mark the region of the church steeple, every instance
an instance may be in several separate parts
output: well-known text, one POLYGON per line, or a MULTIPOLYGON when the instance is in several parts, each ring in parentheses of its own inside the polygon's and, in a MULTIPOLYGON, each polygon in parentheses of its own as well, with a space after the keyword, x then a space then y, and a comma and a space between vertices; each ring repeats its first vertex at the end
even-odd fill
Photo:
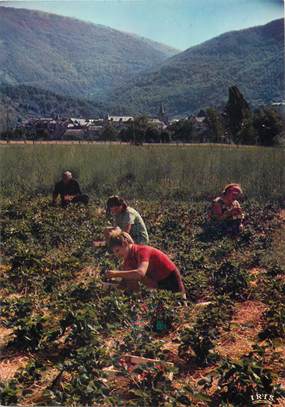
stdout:
POLYGON ((169 124, 168 117, 167 117, 165 108, 163 103, 161 102, 158 115, 158 119, 166 125, 168 125, 169 124))
POLYGON ((165 109, 163 103, 161 103, 160 106, 159 113, 159 117, 163 118, 165 114, 165 109))

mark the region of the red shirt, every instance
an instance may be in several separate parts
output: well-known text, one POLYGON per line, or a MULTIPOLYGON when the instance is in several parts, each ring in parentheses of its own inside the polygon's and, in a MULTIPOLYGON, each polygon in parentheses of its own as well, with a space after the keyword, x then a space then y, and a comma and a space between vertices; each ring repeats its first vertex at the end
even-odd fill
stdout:
POLYGON ((123 267, 126 270, 130 270, 137 269, 140 264, 144 261, 148 261, 149 265, 145 276, 157 282, 162 280, 166 278, 173 272, 177 269, 175 265, 169 258, 166 254, 159 250, 155 248, 148 246, 133 244, 130 249, 128 256, 125 260, 123 267))

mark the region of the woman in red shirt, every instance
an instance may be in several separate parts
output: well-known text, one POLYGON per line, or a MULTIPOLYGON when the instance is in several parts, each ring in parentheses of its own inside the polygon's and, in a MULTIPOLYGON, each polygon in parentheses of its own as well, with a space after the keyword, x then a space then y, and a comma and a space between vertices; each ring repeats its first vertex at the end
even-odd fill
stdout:
POLYGON ((109 242, 109 245, 116 257, 123 258, 124 262, 122 266, 123 270, 113 270, 107 271, 106 276, 108 278, 121 278, 127 282, 127 286, 133 289, 138 289, 138 282, 140 281, 145 285, 150 288, 164 289, 174 292, 182 292, 185 296, 185 290, 179 270, 166 254, 155 248, 148 246, 131 243, 125 238, 124 234, 120 234, 120 235, 112 237, 109 242))

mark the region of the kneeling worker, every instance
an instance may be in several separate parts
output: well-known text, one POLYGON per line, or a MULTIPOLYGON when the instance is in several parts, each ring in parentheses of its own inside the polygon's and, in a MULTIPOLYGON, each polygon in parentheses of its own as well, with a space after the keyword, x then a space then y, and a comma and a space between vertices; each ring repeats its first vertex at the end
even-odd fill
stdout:
POLYGON ((237 199, 242 195, 242 190, 239 184, 233 183, 225 186, 224 190, 221 195, 213 200, 208 212, 208 218, 210 222, 226 232, 237 234, 243 231, 243 226, 244 214, 239 203, 237 199))
POLYGON ((87 195, 82 194, 78 183, 73 177, 71 171, 65 171, 62 176, 62 180, 56 183, 53 193, 52 201, 52 205, 56 205, 56 201, 59 194, 61 198, 61 203, 62 207, 66 207, 70 203, 83 203, 86 205, 88 204, 89 198, 87 195))
POLYGON ((123 270, 111 270, 106 272, 106 278, 122 278, 126 288, 136 291, 139 287, 138 282, 140 281, 149 288, 154 288, 168 290, 174 292, 181 292, 185 297, 185 289, 180 272, 175 265, 166 254, 159 250, 150 246, 140 245, 129 242, 123 234, 121 234, 110 238, 109 245, 116 257, 121 257, 124 261, 122 267, 123 270))

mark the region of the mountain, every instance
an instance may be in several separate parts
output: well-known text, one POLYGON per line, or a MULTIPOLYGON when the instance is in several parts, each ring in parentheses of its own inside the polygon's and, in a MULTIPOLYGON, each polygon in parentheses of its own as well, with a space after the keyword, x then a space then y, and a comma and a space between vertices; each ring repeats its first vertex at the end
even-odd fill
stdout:
POLYGON ((99 97, 107 91, 120 84, 129 80, 134 74, 150 68, 178 52, 178 51, 168 46, 100 25, 91 24, 74 19, 37 11, 4 7, 0 7, 0 83, 15 85, 21 84, 49 90, 54 92, 77 97, 99 97))
POLYGON ((109 110, 116 114, 120 109, 127 110, 131 113, 157 113, 161 103, 164 103, 168 115, 185 115, 206 107, 219 105, 227 99, 229 86, 237 85, 252 106, 269 103, 273 100, 283 99, 284 93, 284 22, 281 18, 264 25, 238 31, 229 32, 182 52, 163 62, 146 73, 139 74, 126 85, 117 88, 109 97, 110 105, 109 110))
POLYGON ((162 102, 169 116, 184 116, 210 106, 219 106, 225 102, 228 96, 228 87, 236 85, 248 101, 254 106, 284 99, 284 25, 283 18, 262 26, 226 33, 180 53, 172 48, 136 35, 122 32, 104 26, 91 24, 74 19, 31 10, 0 7, 0 84, 9 85, 6 89, 5 100, 15 107, 16 112, 36 114, 48 113, 47 106, 52 111, 58 110, 64 114, 86 112, 97 115, 108 112, 114 114, 156 114, 162 102), (62 94, 61 107, 58 94, 62 94), (13 93, 10 86, 15 86, 13 93))

